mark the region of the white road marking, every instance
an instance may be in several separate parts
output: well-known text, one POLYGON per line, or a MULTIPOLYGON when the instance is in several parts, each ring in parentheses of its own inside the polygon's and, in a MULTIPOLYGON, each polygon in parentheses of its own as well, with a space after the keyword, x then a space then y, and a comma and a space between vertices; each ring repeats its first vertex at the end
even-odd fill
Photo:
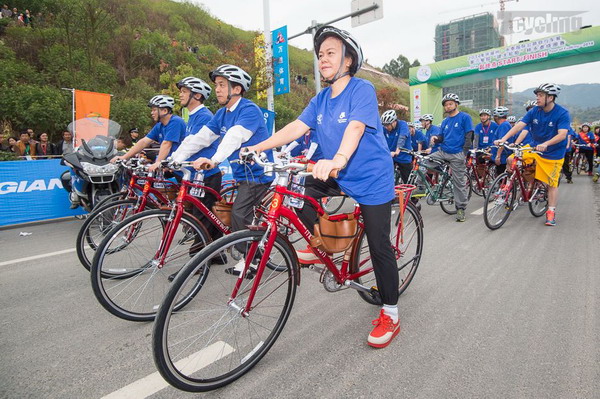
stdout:
POLYGON ((478 209, 471 213, 471 215, 483 215, 484 211, 484 207, 480 207, 482 208, 478 209))
POLYGON ((77 248, 70 248, 72 249, 68 249, 54 252, 37 255, 7 261, 1 262, 0 263, 0 267, 18 263, 30 261, 44 258, 59 255, 75 252, 77 248))
MULTIPOLYGON (((184 373, 188 375, 193 373, 227 356, 236 350, 226 343, 219 341, 175 363, 176 367, 184 373), (199 360, 200 356, 204 359, 199 360)), ((162 377, 159 372, 155 372, 124 387, 103 397, 102 399, 114 399, 145 398, 150 396, 169 386, 169 385, 162 377)))

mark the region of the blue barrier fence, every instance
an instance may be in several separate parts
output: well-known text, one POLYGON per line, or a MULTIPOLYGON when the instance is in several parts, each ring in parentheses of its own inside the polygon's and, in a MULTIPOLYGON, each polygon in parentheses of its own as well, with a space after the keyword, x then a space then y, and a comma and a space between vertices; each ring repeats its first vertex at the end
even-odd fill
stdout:
POLYGON ((70 204, 66 190, 62 186, 60 175, 69 168, 60 164, 60 159, 52 160, 20 161, 0 162, 0 226, 5 226, 28 222, 80 215, 86 212, 81 208, 74 210, 69 209, 70 204))

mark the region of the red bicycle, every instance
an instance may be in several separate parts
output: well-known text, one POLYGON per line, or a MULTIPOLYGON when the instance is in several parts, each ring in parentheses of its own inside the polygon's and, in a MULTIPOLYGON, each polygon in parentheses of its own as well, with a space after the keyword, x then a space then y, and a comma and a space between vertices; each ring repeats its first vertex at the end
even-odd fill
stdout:
POLYGON ((489 188, 495 177, 495 168, 491 168, 489 159, 490 153, 489 151, 480 149, 471 149, 469 152, 469 156, 467 159, 467 172, 470 176, 470 180, 473 193, 481 197, 485 197, 489 188), (479 154, 483 162, 479 161, 477 155, 479 154))
POLYGON ((78 257, 82 265, 89 271, 91 267, 91 261, 99 245, 109 231, 129 216, 143 211, 147 208, 156 209, 162 206, 167 206, 173 198, 169 198, 172 192, 176 193, 178 187, 176 183, 166 180, 160 174, 158 178, 136 159, 132 159, 125 163, 121 163, 122 167, 129 170, 131 174, 126 190, 116 194, 122 197, 113 196, 109 201, 97 205, 87 218, 81 227, 76 240, 76 248, 78 257))
MULTIPOLYGON (((255 156, 254 161, 265 167, 265 172, 278 172, 273 198, 263 220, 246 230, 239 231, 215 241, 196 255, 177 276, 159 308, 153 331, 153 347, 155 363, 162 376, 172 385, 186 391, 209 391, 231 383, 251 369, 269 351, 284 327, 292 308, 297 287, 300 283, 300 269, 295 251, 287 236, 292 231, 297 231, 307 243, 311 243, 313 252, 325 266, 312 265, 309 269, 320 273, 320 281, 329 293, 350 288, 356 290, 361 298, 372 304, 381 304, 380 295, 374 283, 374 275, 358 205, 351 212, 327 217, 330 223, 357 222, 354 235, 339 237, 348 226, 338 227, 336 238, 350 241, 350 245, 335 256, 317 247, 327 236, 313 236, 298 218, 288 199, 308 201, 322 217, 326 212, 316 200, 300 193, 293 187, 293 177, 305 175, 306 164, 292 163, 281 166, 259 160, 255 156), (237 277, 224 273, 224 269, 237 263, 241 266, 242 271, 237 277), (227 258, 227 265, 216 265, 210 261, 216 257, 227 258)), ((398 186, 399 195, 393 207, 391 239, 396 257, 400 283, 398 289, 399 293, 404 292, 413 279, 420 261, 423 242, 423 223, 418 210, 409 199, 414 186, 398 186)))
POLYGON ((171 207, 144 211, 133 215, 117 225, 108 233, 96 251, 91 268, 91 282, 94 293, 101 304, 111 313, 123 319, 134 321, 149 321, 153 319, 174 275, 197 253, 212 241, 204 225, 193 215, 185 211, 186 204, 190 204, 199 210, 203 216, 223 234, 230 234, 230 228, 227 221, 236 191, 236 186, 229 187, 222 193, 191 181, 190 162, 185 162, 179 165, 169 167, 180 169, 184 175, 176 198, 171 207), (218 200, 213 210, 209 210, 200 200, 203 195, 212 195, 218 200))
POLYGON ((494 230, 499 228, 506 222, 512 211, 516 209, 520 202, 527 202, 532 216, 539 217, 544 215, 548 207, 547 185, 538 180, 534 179, 535 171, 535 164, 531 162, 527 163, 523 158, 523 152, 527 151, 542 154, 532 148, 504 143, 504 148, 514 152, 514 158, 512 162, 511 170, 500 174, 491 185, 484 202, 484 222, 489 229, 494 230))

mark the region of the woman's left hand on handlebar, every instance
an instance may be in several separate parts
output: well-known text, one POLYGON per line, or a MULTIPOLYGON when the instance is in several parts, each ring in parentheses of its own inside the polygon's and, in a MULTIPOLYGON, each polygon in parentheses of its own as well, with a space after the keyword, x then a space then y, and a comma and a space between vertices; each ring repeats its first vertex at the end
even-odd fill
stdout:
POLYGON ((194 161, 193 160, 192 166, 197 170, 206 170, 214 168, 217 164, 213 161, 207 158, 201 157, 194 161))
POLYGON ((320 180, 324 181, 328 179, 331 171, 336 169, 340 169, 345 165, 341 165, 334 160, 328 160, 322 159, 317 162, 314 166, 312 172, 313 177, 320 180))

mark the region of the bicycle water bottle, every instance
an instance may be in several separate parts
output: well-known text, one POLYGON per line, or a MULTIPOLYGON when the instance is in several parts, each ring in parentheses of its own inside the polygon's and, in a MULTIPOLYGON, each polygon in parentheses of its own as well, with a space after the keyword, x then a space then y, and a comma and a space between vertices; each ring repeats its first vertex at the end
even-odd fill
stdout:
MULTIPOLYGON (((198 188, 194 187, 190 187, 190 195, 201 198, 204 196, 205 190, 203 189, 198 188)), ((192 182, 196 184, 202 185, 204 181, 204 173, 200 171, 197 171, 192 182)))
MULTIPOLYGON (((300 176, 294 175, 292 179, 290 190, 296 193, 303 194, 305 193, 305 176, 300 176)), ((300 198, 290 196, 286 198, 288 206, 293 207, 300 209, 304 206, 304 200, 300 198)))

